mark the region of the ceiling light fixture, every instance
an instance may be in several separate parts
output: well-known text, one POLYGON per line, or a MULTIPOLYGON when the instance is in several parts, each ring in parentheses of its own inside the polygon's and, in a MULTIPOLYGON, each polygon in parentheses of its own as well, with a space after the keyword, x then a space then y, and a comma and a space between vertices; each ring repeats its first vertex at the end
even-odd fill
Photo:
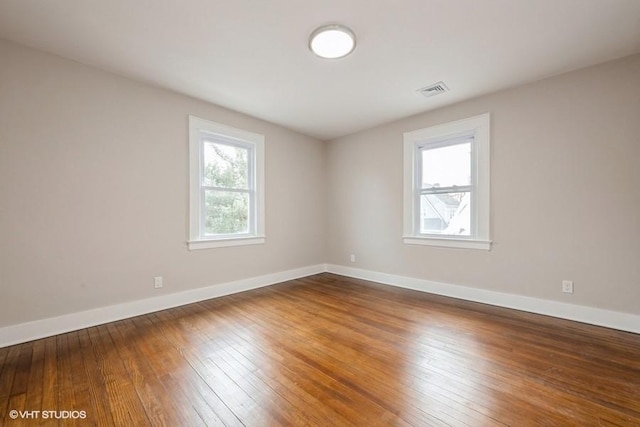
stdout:
POLYGON ((309 47, 312 52, 321 58, 330 59, 337 59, 342 58, 350 54, 355 48, 356 43, 355 38, 355 34, 348 28, 342 25, 334 24, 319 27, 311 33, 309 40, 309 47))

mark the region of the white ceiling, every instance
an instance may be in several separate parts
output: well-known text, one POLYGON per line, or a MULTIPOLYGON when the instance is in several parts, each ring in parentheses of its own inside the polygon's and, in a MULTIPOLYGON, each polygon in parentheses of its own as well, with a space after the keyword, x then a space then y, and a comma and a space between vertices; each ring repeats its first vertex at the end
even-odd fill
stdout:
POLYGON ((0 37, 158 85, 291 128, 321 139, 330 139, 400 118, 489 92, 640 52, 640 0, 218 0, 0 0, 0 37), (308 36, 317 26, 329 23, 347 24, 357 35, 357 48, 351 56, 341 60, 321 60, 307 50, 308 36), (416 89, 443 80, 451 91, 428 99, 416 93, 416 89))

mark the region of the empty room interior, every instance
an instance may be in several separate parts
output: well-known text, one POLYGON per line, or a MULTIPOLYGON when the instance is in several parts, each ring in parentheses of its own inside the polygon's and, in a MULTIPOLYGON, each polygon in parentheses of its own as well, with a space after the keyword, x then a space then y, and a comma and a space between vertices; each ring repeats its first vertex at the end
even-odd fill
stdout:
POLYGON ((0 0, 0 425, 203 426, 640 426, 640 0, 420 0, 392 1, 56 0, 0 0))

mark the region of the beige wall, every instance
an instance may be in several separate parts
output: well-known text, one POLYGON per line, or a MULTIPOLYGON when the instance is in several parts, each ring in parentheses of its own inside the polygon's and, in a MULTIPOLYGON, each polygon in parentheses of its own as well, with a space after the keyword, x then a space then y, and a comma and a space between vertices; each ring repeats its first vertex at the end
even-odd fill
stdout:
POLYGON ((123 302, 317 264, 325 261, 325 143, 260 120, 59 58, 0 40, 0 254, 0 327, 123 302), (189 252, 186 247, 188 202, 188 114, 266 135, 266 245, 215 249, 189 252), (153 290, 153 276, 164 275, 165 285, 162 290, 153 290))
POLYGON ((387 273, 639 314, 640 308, 640 54, 628 58, 504 91, 398 121, 329 142, 328 149, 328 262, 387 273), (403 245, 402 240, 402 133, 475 115, 485 112, 492 113, 491 216, 493 247, 491 252, 403 245), (575 280, 574 295, 561 294, 562 279, 575 280), (355 264, 348 262, 351 252, 358 256, 355 264))

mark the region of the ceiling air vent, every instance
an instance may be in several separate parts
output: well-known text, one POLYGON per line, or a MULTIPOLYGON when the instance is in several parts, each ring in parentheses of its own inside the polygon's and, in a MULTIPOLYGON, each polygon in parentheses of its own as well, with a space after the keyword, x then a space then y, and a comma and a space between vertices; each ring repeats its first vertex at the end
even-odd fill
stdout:
POLYGON ((448 87, 441 81, 419 89, 416 91, 420 93, 426 97, 430 97, 449 91, 448 87))

